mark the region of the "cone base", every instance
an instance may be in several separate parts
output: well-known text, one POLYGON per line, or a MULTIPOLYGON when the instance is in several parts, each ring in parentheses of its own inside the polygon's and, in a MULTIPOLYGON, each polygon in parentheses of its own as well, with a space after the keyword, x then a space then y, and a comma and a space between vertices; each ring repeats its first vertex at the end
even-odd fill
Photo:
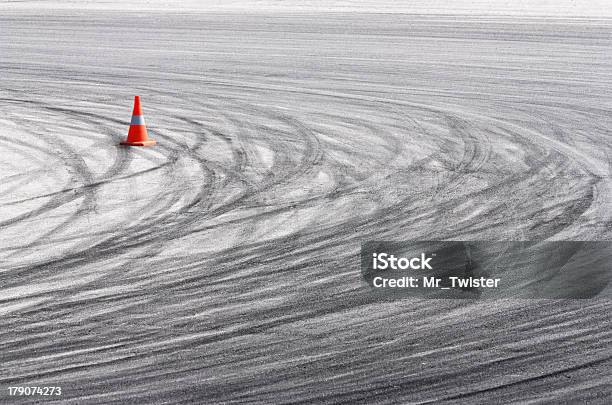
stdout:
POLYGON ((126 140, 127 141, 124 141, 120 142, 120 145, 129 146, 152 146, 156 144, 156 140, 138 141, 130 142, 126 140))

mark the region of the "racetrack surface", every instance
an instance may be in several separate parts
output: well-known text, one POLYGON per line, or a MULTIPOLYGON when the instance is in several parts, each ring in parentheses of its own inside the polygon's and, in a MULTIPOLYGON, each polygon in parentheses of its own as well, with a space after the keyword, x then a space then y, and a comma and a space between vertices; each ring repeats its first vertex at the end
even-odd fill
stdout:
POLYGON ((359 244, 369 240, 612 240, 612 95, 612 20, 350 14, 192 14, 48 12, 14 12, 0 15, 0 389, 0 402, 36 402, 42 398, 8 398, 8 386, 62 386, 63 397, 45 397, 43 402, 86 403, 452 403, 611 403, 612 339, 609 297, 586 300, 382 300, 360 279, 359 244), (118 147, 126 136, 134 94, 141 95, 149 133, 159 144, 151 149, 118 147))

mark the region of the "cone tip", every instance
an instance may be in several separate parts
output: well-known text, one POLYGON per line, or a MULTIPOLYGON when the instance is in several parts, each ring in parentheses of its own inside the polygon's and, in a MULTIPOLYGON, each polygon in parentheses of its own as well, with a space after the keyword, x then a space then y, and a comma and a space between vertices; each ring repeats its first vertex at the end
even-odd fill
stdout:
POLYGON ((141 104, 140 100, 140 96, 134 96, 134 102, 133 115, 142 115, 141 104))

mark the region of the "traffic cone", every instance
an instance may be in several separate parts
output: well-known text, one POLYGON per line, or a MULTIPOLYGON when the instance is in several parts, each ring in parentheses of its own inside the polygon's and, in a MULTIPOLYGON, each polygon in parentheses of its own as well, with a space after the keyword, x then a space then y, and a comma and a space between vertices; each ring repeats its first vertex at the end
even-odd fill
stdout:
POLYGON ((121 142, 121 145, 136 146, 151 146, 156 144, 156 141, 148 138, 148 136, 141 108, 140 100, 140 96, 135 96, 134 103, 134 107, 129 130, 127 139, 121 142))

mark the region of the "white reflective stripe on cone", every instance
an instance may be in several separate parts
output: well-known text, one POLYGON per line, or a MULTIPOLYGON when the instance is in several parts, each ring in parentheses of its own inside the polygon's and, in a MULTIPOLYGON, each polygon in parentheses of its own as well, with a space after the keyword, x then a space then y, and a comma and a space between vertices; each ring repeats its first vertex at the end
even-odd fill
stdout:
POLYGON ((144 116, 142 115, 133 115, 131 119, 131 121, 130 125, 145 125, 144 116))

